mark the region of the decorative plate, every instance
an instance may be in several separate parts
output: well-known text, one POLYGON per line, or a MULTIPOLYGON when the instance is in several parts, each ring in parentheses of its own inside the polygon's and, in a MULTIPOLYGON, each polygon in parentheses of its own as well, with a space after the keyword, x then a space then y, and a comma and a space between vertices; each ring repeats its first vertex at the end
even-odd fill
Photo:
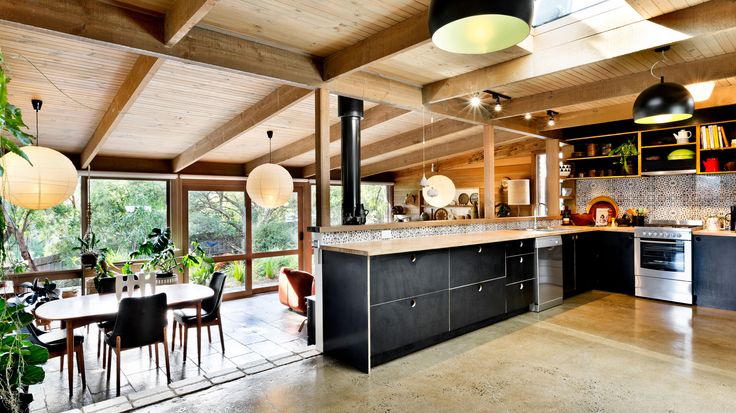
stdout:
POLYGON ((477 193, 472 193, 470 196, 470 201, 473 205, 474 204, 479 202, 479 194, 477 193))
POLYGON ((461 193, 458 198, 458 205, 467 205, 470 199, 467 193, 461 193))
POLYGON ((596 209, 601 208, 608 208, 610 212, 610 217, 615 218, 619 216, 619 207, 617 203, 611 198, 606 196, 601 196, 593 199, 587 204, 587 210, 588 214, 595 216, 596 209))
POLYGON ((440 208, 435 211, 434 218, 436 220, 447 220, 448 218, 448 211, 444 208, 440 208))

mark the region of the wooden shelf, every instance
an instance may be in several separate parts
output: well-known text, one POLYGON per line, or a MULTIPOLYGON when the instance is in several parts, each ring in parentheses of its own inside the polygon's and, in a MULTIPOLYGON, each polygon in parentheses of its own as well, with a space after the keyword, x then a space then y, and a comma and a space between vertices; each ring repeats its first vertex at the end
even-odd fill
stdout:
POLYGON ((698 144, 694 142, 691 143, 681 144, 670 144, 658 145, 642 146, 641 149, 649 149, 662 148, 681 147, 692 146, 698 144))
POLYGON ((708 149, 700 149, 701 152, 709 152, 713 151, 714 152, 719 151, 723 151, 736 150, 736 147, 729 147, 727 148, 708 149))
POLYGON ((563 162, 572 161, 590 160, 603 159, 608 159, 615 160, 619 158, 616 156, 610 157, 612 156, 604 155, 604 156, 584 157, 563 159, 563 162))
POLYGON ((612 176, 592 177, 582 177, 564 178, 561 180, 566 181, 582 180, 587 179, 613 179, 634 178, 638 178, 642 176, 638 174, 636 175, 612 176))
POLYGON ((699 172, 696 174, 701 175, 719 175, 732 174, 736 174, 736 171, 721 171, 717 172, 699 172))

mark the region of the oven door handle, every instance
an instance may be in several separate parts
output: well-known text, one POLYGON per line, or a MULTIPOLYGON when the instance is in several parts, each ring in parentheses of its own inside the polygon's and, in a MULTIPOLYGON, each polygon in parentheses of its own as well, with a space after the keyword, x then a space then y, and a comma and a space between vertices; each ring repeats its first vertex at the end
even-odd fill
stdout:
POLYGON ((685 243, 686 242, 691 242, 688 240, 679 240, 665 241, 661 241, 645 239, 640 239, 639 242, 642 243, 649 243, 660 244, 671 245, 675 245, 679 242, 685 243))

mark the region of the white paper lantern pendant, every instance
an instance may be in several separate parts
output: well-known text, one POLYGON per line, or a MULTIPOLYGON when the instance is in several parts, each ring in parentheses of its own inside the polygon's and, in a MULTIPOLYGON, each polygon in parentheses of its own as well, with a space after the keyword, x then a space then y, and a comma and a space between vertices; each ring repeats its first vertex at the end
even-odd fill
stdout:
MULTIPOLYGON (((5 154, 0 160, 4 169, 2 195, 6 200, 15 205, 23 208, 37 210, 48 209, 60 204, 73 195, 76 189, 78 175, 74 164, 64 155, 50 148, 29 145, 21 148, 31 162, 14 153, 5 154)), ((35 99, 31 101, 36 112, 36 140, 38 145, 38 115, 43 101, 35 99)))
POLYGON ((262 207, 267 208, 276 208, 284 206, 289 200, 293 192, 293 181, 291 176, 287 170, 279 165, 271 163, 271 140, 273 136, 273 131, 267 131, 267 135, 269 140, 269 163, 258 166, 248 175, 246 182, 246 191, 253 202, 262 207))

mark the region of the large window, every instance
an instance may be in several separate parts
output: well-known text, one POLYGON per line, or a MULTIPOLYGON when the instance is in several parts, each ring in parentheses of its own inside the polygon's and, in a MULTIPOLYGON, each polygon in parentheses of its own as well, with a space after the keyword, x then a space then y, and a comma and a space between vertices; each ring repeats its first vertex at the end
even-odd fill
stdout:
MULTIPOLYGON (((389 217, 388 185, 382 184, 373 184, 365 183, 361 185, 361 201, 368 212, 366 219, 366 224, 377 224, 389 222, 390 216, 389 217)), ((334 226, 341 225, 342 221, 342 188, 336 185, 330 186, 330 223, 334 226)), ((316 188, 313 184, 311 187, 312 193, 312 223, 316 223, 316 188)))
POLYGON ((535 11, 532 26, 536 27, 556 20, 581 10, 606 1, 607 0, 535 0, 535 11))
POLYGON ((92 210, 91 227, 99 240, 99 247, 108 247, 111 251, 111 261, 123 261, 128 259, 130 253, 143 241, 153 228, 167 228, 167 183, 163 181, 131 180, 117 179, 91 179, 90 184, 90 192, 89 196, 92 210))
POLYGON ((7 224, 7 237, 5 246, 7 254, 6 271, 12 272, 50 271, 71 268, 76 268, 80 265, 79 258, 79 253, 71 249, 79 244, 77 240, 81 232, 80 222, 81 212, 79 184, 77 190, 68 200, 52 208, 44 210, 30 210, 18 207, 6 202, 2 203, 7 224))
POLYGON ((298 194, 294 192, 286 205, 273 209, 266 209, 252 203, 253 268, 253 287, 258 288, 272 286, 278 284, 278 273, 281 267, 299 268, 298 257, 295 253, 298 248, 299 222, 299 209, 298 194))

